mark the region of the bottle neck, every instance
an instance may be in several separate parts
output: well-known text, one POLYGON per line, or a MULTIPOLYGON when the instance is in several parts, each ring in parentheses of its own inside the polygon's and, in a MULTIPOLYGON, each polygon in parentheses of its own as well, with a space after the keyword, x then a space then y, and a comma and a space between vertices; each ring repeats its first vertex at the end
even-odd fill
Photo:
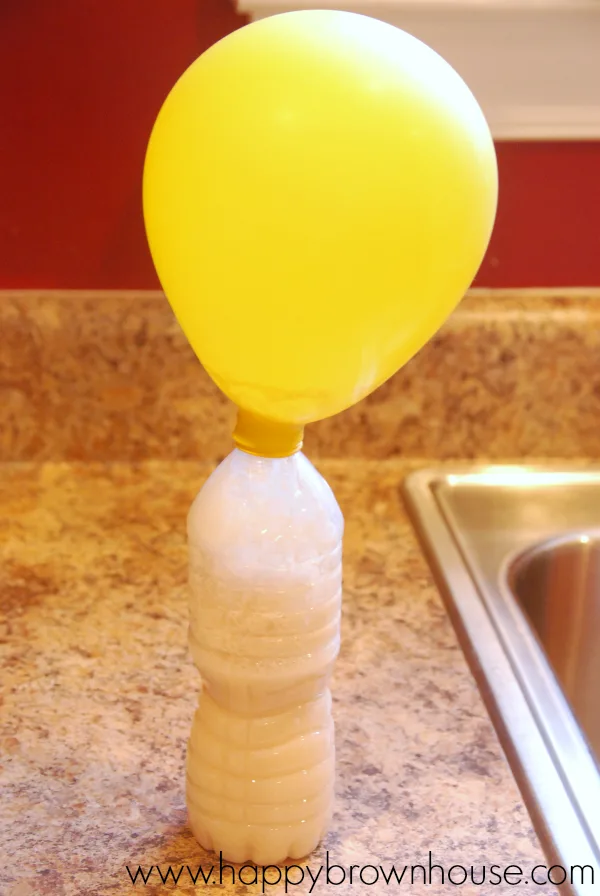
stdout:
POLYGON ((267 419, 240 408, 238 414, 233 436, 236 447, 246 453, 256 456, 277 458, 290 456, 302 449, 304 426, 291 423, 286 423, 267 419))

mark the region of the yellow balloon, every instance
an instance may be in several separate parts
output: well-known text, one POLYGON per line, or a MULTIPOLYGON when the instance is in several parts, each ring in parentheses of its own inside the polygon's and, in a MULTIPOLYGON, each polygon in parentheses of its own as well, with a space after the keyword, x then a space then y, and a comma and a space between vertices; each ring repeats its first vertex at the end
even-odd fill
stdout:
POLYGON ((493 227, 497 198, 497 167, 492 139, 479 105, 462 79, 439 55, 409 34, 373 18, 339 11, 318 10, 280 14, 246 26, 217 43, 194 62, 176 84, 161 109, 149 141, 144 174, 144 212, 150 248, 162 286, 196 354, 219 387, 244 410, 272 421, 302 424, 332 415, 360 400, 398 370, 431 337, 464 294, 479 267, 493 227))

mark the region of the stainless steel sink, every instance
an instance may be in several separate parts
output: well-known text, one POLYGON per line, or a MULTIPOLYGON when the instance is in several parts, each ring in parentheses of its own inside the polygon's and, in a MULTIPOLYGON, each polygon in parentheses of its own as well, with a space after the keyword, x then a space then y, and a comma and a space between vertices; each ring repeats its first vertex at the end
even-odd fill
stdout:
POLYGON ((600 892, 600 468, 571 470, 516 466, 464 466, 460 468, 421 471, 408 477, 403 487, 407 505, 462 644, 548 856, 562 866, 593 865, 596 884, 575 882, 569 891, 580 895, 600 892))
POLYGON ((593 533, 572 534, 556 538, 530 549, 516 558, 508 569, 508 583, 534 630, 596 758, 600 758, 600 530, 593 533))

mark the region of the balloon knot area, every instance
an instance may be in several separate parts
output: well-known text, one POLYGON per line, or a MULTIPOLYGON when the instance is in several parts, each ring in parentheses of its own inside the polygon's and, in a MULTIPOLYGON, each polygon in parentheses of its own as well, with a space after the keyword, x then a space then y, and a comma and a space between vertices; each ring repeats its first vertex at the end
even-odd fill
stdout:
POLYGON ((240 408, 238 412, 236 425, 233 436, 236 447, 250 455, 275 458, 291 456, 302 448, 303 441, 304 427, 298 424, 267 419, 240 408))

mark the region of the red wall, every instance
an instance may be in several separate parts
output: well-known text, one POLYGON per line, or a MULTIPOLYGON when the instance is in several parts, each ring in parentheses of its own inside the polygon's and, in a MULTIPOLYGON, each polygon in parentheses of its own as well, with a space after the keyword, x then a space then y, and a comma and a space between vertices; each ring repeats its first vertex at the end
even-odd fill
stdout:
POLYGON ((600 286, 600 142, 539 142, 516 143, 497 143, 500 183, 500 194, 497 219, 493 237, 476 282, 480 286, 600 286))
MULTIPOLYGON (((157 284, 145 242, 141 216, 141 173, 146 142, 155 116, 168 90, 189 63, 215 41, 244 22, 226 0, 4 0, 0 4, 0 75, 3 91, 0 149, 0 288, 154 288, 157 284)), ((491 286, 600 285, 600 143, 506 143, 497 145, 502 191, 494 238, 477 283, 491 286)))

